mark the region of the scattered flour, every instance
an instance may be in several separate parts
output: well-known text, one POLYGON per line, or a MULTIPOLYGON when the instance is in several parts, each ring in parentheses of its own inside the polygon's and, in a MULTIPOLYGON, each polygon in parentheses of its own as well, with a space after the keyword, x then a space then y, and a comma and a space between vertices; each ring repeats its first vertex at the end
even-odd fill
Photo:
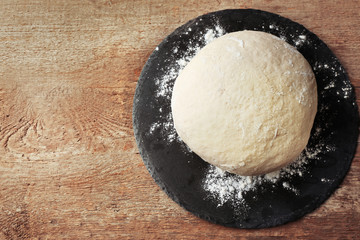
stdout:
POLYGON ((149 133, 152 134, 154 133, 155 129, 159 128, 161 124, 157 122, 155 123, 153 123, 150 128, 149 133))
POLYGON ((295 44, 296 46, 300 46, 304 44, 306 41, 306 36, 304 35, 299 35, 297 39, 295 40, 295 44))
POLYGON ((331 183, 335 180, 325 178, 321 178, 321 182, 327 183, 331 183))
MULTIPOLYGON (((165 74, 161 78, 154 80, 157 88, 155 94, 157 99, 162 99, 166 101, 170 104, 171 98, 171 94, 173 87, 174 81, 181 71, 187 64, 197 53, 201 48, 199 43, 193 43, 199 41, 198 39, 189 42, 188 48, 186 52, 178 59, 174 65, 165 69, 165 74)), ((182 142, 179 138, 173 125, 173 121, 172 114, 170 113, 166 115, 161 111, 159 109, 159 113, 161 117, 160 121, 152 123, 149 129, 149 134, 153 134, 157 131, 160 131, 169 144, 174 141, 182 142)), ((224 30, 221 26, 217 24, 214 28, 208 29, 203 33, 200 39, 201 43, 204 45, 208 44, 215 39, 225 34, 224 30)), ((172 51, 172 53, 178 53, 179 51, 176 46, 172 51)), ((192 31, 192 29, 188 27, 188 31, 192 31)), ((158 51, 158 47, 154 50, 158 51)), ((187 150, 192 151, 188 147, 187 150)))
POLYGON ((341 89, 341 92, 340 90, 336 90, 336 94, 340 97, 344 99, 348 99, 351 95, 353 91, 353 89, 351 85, 348 81, 335 81, 338 77, 345 73, 344 69, 340 66, 336 67, 338 61, 335 60, 331 61, 327 62, 329 63, 321 63, 317 62, 315 63, 313 68, 314 72, 326 71, 327 72, 329 76, 333 75, 333 79, 328 82, 324 87, 323 94, 326 91, 333 89, 341 89))
POLYGON ((216 28, 214 29, 208 29, 204 36, 205 43, 208 44, 214 40, 215 39, 223 35, 224 35, 225 32, 223 28, 222 28, 218 25, 214 27, 216 28))
POLYGON ((299 177, 303 177, 307 171, 306 166, 310 160, 319 159, 318 154, 321 153, 334 151, 335 147, 327 147, 323 144, 319 144, 312 148, 306 148, 298 158, 294 162, 278 171, 259 176, 242 176, 228 173, 210 164, 203 182, 203 188, 209 195, 209 197, 217 201, 219 207, 228 202, 235 206, 246 205, 243 195, 250 191, 254 191, 264 183, 273 184, 274 187, 278 186, 290 191, 297 195, 300 194, 299 190, 289 184, 288 180, 295 176, 299 177))
MULTIPOLYGON (((303 45, 306 44, 310 44, 310 42, 308 40, 306 35, 298 32, 298 31, 295 32, 298 34, 290 34, 289 36, 291 41, 293 41, 294 45, 294 47, 299 48, 303 45)), ((288 39, 285 35, 284 32, 285 31, 278 26, 274 24, 271 24, 267 27, 272 31, 276 30, 276 33, 281 35, 278 37, 286 42, 288 39)), ((263 28, 264 29, 265 29, 264 25, 263 28)))

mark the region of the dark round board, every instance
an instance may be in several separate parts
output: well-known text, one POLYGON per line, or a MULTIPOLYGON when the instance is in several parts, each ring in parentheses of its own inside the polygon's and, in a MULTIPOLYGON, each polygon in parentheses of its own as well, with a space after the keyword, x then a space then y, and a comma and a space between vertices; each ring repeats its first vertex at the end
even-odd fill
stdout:
MULTIPOLYGON (((178 204, 199 217, 221 225, 240 228, 262 228, 275 226, 296 220, 320 206, 335 190, 342 181, 349 169, 356 148, 358 133, 358 112, 354 90, 341 64, 328 47, 315 35, 301 25, 278 15, 258 10, 248 9, 226 10, 206 14, 190 21, 177 29, 160 44, 151 55, 144 67, 138 82, 134 99, 133 114, 133 124, 136 139, 140 153, 147 168, 158 185, 178 204), (303 151, 302 157, 306 160, 301 166, 301 174, 286 175, 276 182, 262 182, 255 187, 242 193, 241 202, 230 199, 221 199, 221 195, 211 194, 204 186, 205 180, 212 176, 208 171, 212 167, 195 154, 179 139, 173 126, 171 112, 171 95, 173 84, 181 69, 201 47, 207 44, 208 40, 223 34, 243 30, 252 30, 268 32, 281 38, 297 48, 309 62, 315 73, 318 89, 318 110, 307 149, 313 149, 312 153, 303 151)), ((236 175, 225 173, 227 178, 236 179, 236 175)))

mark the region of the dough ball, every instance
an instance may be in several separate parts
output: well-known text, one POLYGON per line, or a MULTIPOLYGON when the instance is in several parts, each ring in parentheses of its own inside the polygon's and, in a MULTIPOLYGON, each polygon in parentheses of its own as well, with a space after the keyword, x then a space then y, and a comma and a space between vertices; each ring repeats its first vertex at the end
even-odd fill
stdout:
POLYGON ((197 154, 204 160, 226 171, 241 175, 259 175, 275 171, 295 160, 306 146, 308 141, 317 109, 317 90, 315 77, 309 64, 303 56, 293 47, 277 37, 267 33, 255 31, 241 31, 227 34, 215 40, 200 50, 181 72, 175 82, 171 103, 174 126, 181 139, 197 154))

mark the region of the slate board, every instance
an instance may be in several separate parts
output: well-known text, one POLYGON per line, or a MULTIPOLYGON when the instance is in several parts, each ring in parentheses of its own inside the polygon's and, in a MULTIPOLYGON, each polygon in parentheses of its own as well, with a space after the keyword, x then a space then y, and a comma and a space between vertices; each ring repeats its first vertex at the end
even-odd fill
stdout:
POLYGON ((144 67, 138 82, 134 99, 133 114, 133 122, 135 137, 140 153, 147 168, 158 185, 177 203, 200 218, 229 227, 246 228, 262 228, 275 226, 296 220, 320 206, 334 191, 342 181, 349 169, 357 144, 359 115, 354 91, 343 67, 328 47, 315 35, 299 24, 275 14, 253 9, 222 10, 207 14, 192 20, 177 29, 160 44, 151 55, 144 67), (216 32, 215 26, 220 26, 227 33, 244 30, 254 30, 268 32, 283 39, 298 49, 312 66, 316 77, 318 89, 318 111, 307 148, 320 148, 316 156, 307 156, 308 160, 302 176, 285 177, 274 184, 265 182, 255 189, 244 194, 244 204, 240 205, 229 201, 219 206, 219 200, 210 196, 203 186, 204 179, 210 166, 185 146, 178 138, 171 122, 171 91, 179 69, 179 60, 195 53, 189 46, 201 48, 207 43, 203 40, 204 33, 212 29, 216 32), (284 182, 296 188, 296 192, 287 190, 283 186, 284 182), (168 72, 175 69, 172 74, 168 72))

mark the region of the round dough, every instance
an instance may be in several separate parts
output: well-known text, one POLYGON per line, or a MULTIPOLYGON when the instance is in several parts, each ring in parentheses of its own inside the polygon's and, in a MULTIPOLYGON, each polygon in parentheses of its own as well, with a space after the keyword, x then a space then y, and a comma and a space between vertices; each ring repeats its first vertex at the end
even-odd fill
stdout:
POLYGON ((255 31, 241 31, 227 34, 215 40, 200 50, 181 72, 175 82, 171 103, 174 125, 181 139, 197 154, 204 160, 226 171, 241 175, 259 175, 277 170, 296 159, 307 144, 317 109, 317 88, 314 74, 308 62, 295 48, 279 38, 267 33, 255 31))

